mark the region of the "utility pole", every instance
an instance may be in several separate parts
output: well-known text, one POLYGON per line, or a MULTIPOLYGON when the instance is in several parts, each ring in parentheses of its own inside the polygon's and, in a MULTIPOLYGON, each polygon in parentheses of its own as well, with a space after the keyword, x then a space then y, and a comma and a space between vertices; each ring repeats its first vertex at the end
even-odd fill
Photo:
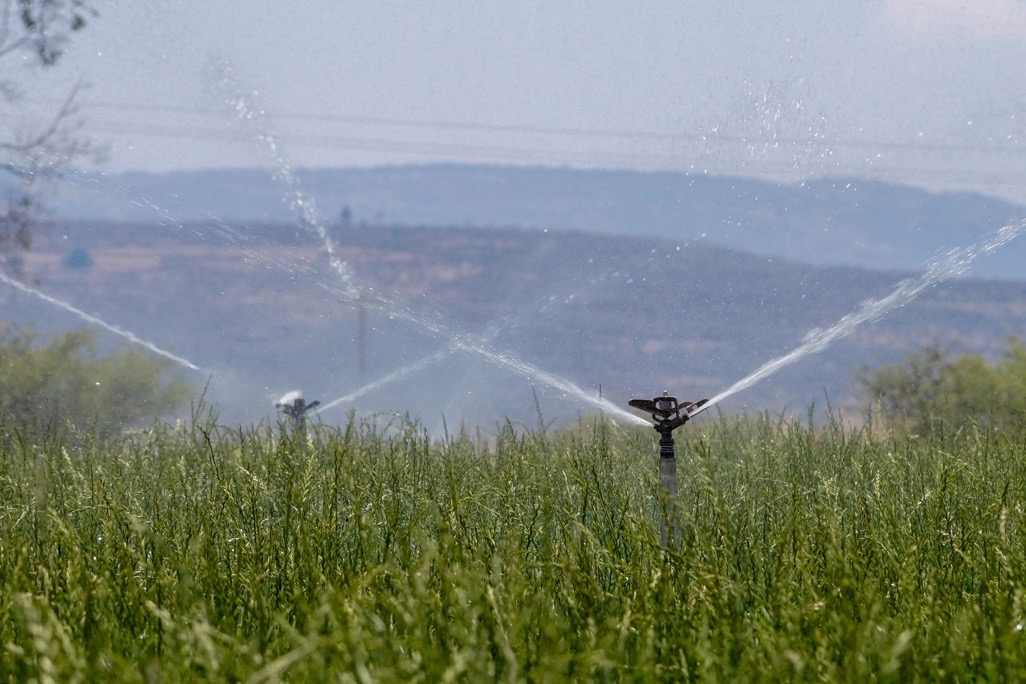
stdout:
POLYGON ((361 387, 366 384, 367 366, 367 309, 362 299, 357 302, 358 326, 358 361, 359 383, 361 387))

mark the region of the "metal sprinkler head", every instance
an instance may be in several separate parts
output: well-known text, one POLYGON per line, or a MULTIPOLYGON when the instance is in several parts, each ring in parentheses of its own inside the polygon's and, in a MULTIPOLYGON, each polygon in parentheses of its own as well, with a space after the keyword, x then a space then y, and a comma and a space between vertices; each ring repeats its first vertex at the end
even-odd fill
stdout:
POLYGON ((319 399, 307 404, 303 398, 296 393, 290 393, 275 403, 275 407, 281 409, 284 414, 295 422, 296 426, 301 429, 305 427, 306 413, 320 404, 319 399))
POLYGON ((674 444, 672 432, 689 420, 690 416, 707 403, 709 399, 704 399, 694 402, 687 401, 678 402, 677 398, 669 395, 667 390, 662 395, 651 400, 643 399, 633 399, 628 402, 630 406, 652 414, 654 429, 660 433, 660 458, 674 458, 674 444))

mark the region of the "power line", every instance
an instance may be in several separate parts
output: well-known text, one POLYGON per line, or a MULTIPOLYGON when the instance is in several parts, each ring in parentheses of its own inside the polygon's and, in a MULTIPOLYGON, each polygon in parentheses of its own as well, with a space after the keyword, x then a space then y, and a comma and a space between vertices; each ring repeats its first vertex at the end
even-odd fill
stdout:
MULTIPOLYGON (((375 137, 351 137, 332 135, 285 133, 274 135, 277 140, 290 146, 372 152, 396 152, 425 155, 453 155, 465 157, 480 155, 500 156, 506 158, 529 156, 552 158, 577 155, 584 156, 599 154, 638 161, 655 161, 666 162, 679 161, 679 156, 674 154, 638 153, 612 153, 588 151, 559 150, 551 148, 475 144, 375 137)), ((188 126, 166 126, 116 121, 107 121, 91 126, 95 131, 123 134, 131 134, 155 137, 186 138, 248 144, 254 139, 251 132, 188 126)))
MULTIPOLYGON (((474 122, 437 119, 421 119, 375 116, 363 116, 286 112, 278 112, 273 115, 276 120, 316 121, 326 123, 400 127, 468 132, 472 131, 618 139, 645 139, 655 141, 712 145, 729 144, 769 145, 787 147, 853 148, 877 151, 921 151, 1021 155, 1026 151, 1013 141, 1014 147, 965 143, 935 142, 924 140, 904 142, 900 141, 815 138, 804 139, 754 135, 711 133, 671 133, 641 130, 597 129, 474 122)), ((220 109, 124 102, 81 101, 76 103, 79 108, 129 112, 133 111, 224 118, 224 112, 220 109)), ((59 102, 53 98, 33 98, 32 102, 51 104, 59 102)))
MULTIPOLYGON (((301 120, 348 124, 398 126, 417 128, 469 131, 504 132, 621 138, 644 138, 658 140, 675 139, 678 135, 651 131, 603 129, 595 129, 473 122, 436 119, 418 119, 394 117, 341 115, 289 112, 274 112, 275 120, 301 120)), ((79 108, 115 110, 122 111, 141 111, 176 114, 183 114, 224 118, 223 109, 188 107, 177 105, 157 105, 142 103, 85 101, 76 103, 79 108)), ((52 104, 56 101, 51 98, 32 98, 32 102, 52 104)))
MULTIPOLYGON (((377 153, 521 163, 565 163, 592 166, 635 166, 697 172, 728 173, 741 173, 768 177, 854 174, 898 178, 907 182, 942 184, 980 188, 1017 188, 1026 185, 1026 173, 994 170, 994 154, 1005 158, 999 162, 1017 170, 1022 149, 1016 147, 981 146, 923 141, 907 142, 852 140, 761 138, 755 136, 672 134, 643 131, 524 126, 520 125, 297 113, 276 114, 274 118, 427 130, 446 130, 467 133, 508 133, 623 140, 632 139, 673 144, 667 153, 654 150, 616 151, 605 149, 570 149, 551 146, 457 142, 374 135, 348 135, 288 132, 275 134, 278 141, 289 146, 348 152, 377 153), (896 160, 899 165, 877 162, 857 163, 851 158, 842 162, 836 156, 817 164, 815 159, 793 161, 773 156, 798 153, 808 158, 818 150, 833 152, 844 149, 867 160, 872 153, 902 152, 926 155, 947 154, 957 158, 958 167, 940 166, 925 159, 918 165, 908 158, 896 160), (968 156, 992 156, 987 170, 966 168, 968 156), (733 159, 722 156, 725 146, 743 146, 733 159), (744 146, 751 151, 745 157, 744 146)), ((145 103, 78 101, 78 108, 210 117, 218 122, 207 126, 180 122, 170 124, 101 118, 88 124, 93 133, 252 144, 253 133, 233 125, 219 125, 226 121, 223 110, 145 103)), ((37 103, 57 102, 51 98, 36 98, 37 103)))

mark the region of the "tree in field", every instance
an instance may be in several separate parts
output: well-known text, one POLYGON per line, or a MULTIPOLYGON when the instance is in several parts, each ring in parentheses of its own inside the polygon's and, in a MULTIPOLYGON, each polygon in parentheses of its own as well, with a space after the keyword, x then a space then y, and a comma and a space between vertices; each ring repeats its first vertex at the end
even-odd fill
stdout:
POLYGON ((0 206, 0 269, 16 270, 20 253, 30 247, 33 228, 42 221, 36 190, 40 177, 56 172, 67 161, 89 151, 89 146, 75 136, 74 91, 69 93, 51 116, 44 120, 17 126, 13 114, 23 96, 23 88, 18 82, 38 76, 30 71, 48 69, 59 62, 72 35, 83 29, 96 14, 88 0, 0 0, 0 140, 0 169, 12 184, 0 181, 0 187, 10 187, 0 206))
POLYGON ((955 355, 951 350, 934 345, 910 354, 903 363, 862 370, 858 381, 866 401, 865 409, 880 416, 889 426, 920 434, 927 434, 942 425, 955 426, 972 422, 987 427, 1004 430, 1026 431, 1026 345, 1015 339, 1009 339, 1003 354, 992 365, 979 355, 955 355))
POLYGON ((33 333, 8 330, 0 332, 0 431, 12 429, 32 435, 68 426, 106 436, 172 412, 192 396, 191 386, 180 380, 166 377, 169 362, 131 350, 112 353, 101 358, 95 354, 93 336, 87 332, 68 332, 58 335, 44 346, 33 333))

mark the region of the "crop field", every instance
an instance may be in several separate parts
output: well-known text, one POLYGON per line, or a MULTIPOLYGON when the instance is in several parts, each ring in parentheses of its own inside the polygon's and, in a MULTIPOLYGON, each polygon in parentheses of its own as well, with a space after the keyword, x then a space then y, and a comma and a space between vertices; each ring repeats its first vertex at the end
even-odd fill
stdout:
POLYGON ((505 429, 487 443, 468 435, 432 440, 415 422, 363 423, 293 435, 284 424, 229 430, 202 416, 182 428, 161 427, 111 443, 56 431, 41 442, 0 430, 0 680, 16 682, 353 681, 1013 681, 1026 679, 1026 529, 1026 439, 968 428, 904 439, 836 424, 818 426, 766 416, 741 419, 704 417, 678 431, 679 501, 669 500, 658 479, 655 431, 592 422, 564 431, 505 429))

